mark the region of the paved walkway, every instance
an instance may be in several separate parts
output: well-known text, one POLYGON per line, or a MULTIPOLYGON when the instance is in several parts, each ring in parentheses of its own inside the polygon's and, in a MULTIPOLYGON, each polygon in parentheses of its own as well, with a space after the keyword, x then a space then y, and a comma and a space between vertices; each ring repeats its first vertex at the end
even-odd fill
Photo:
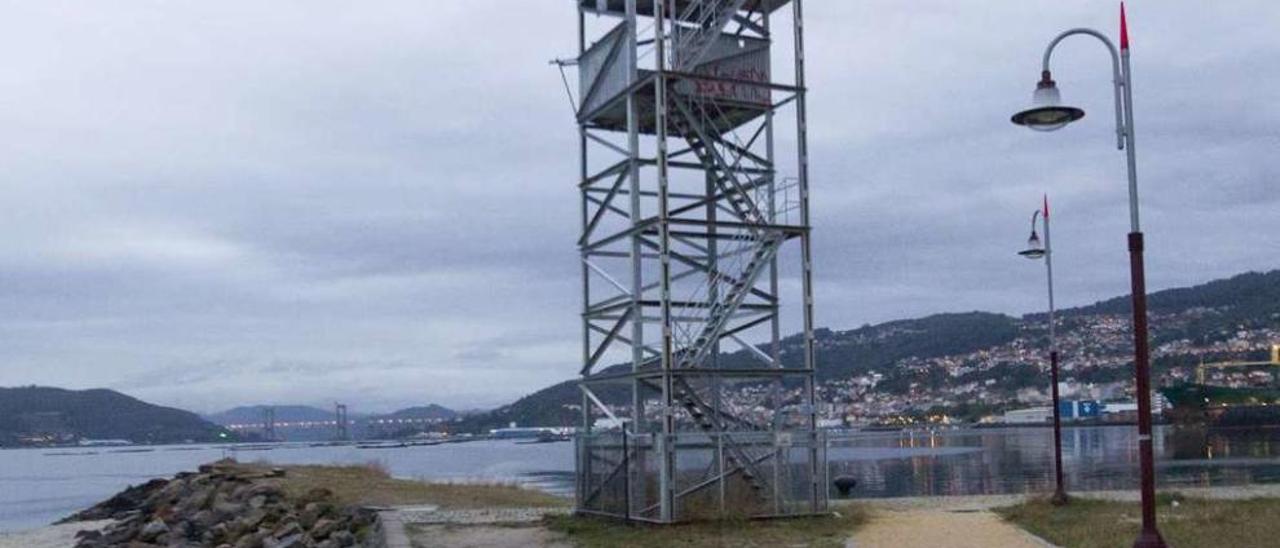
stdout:
POLYGON ((845 545, 850 548, 934 548, 942 546, 954 548, 1045 548, 1051 545, 1002 520, 996 515, 986 510, 902 509, 877 508, 873 511, 870 521, 860 529, 845 545))
POLYGON ((536 547, 570 548, 569 544, 559 535, 546 530, 540 522, 544 515, 570 513, 569 508, 499 508, 442 510, 434 506, 421 506, 396 509, 381 513, 388 548, 432 548, 436 547, 463 548, 513 548, 536 547))
POLYGON ((495 524, 518 524, 539 522, 544 515, 567 515, 572 511, 568 508, 546 507, 529 507, 527 508, 492 508, 449 510, 441 510, 437 508, 413 508, 400 510, 401 519, 404 523, 423 524, 476 525, 495 524))

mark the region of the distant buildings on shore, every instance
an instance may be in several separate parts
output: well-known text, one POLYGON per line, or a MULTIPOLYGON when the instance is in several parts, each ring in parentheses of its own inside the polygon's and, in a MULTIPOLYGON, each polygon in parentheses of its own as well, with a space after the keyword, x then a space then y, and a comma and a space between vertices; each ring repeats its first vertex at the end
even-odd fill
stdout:
MULTIPOLYGON (((1093 400, 1064 400, 1059 402, 1059 412, 1061 420, 1065 422, 1131 422, 1137 419, 1137 403, 1132 401, 1112 402, 1106 403, 1093 400)), ((997 417, 993 417, 989 422, 1001 424, 1017 424, 1021 425, 1042 424, 1051 422, 1053 417, 1052 406, 1037 406, 1010 410, 997 417)), ((1153 399, 1152 414, 1159 415, 1163 413, 1163 398, 1157 395, 1153 399)))

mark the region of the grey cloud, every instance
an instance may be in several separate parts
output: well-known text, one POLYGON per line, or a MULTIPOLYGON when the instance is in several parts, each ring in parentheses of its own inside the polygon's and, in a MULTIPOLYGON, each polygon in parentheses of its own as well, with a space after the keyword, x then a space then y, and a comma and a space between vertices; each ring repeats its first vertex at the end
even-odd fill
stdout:
MULTIPOLYGON (((339 398, 367 410, 433 401, 464 408, 495 405, 574 374, 579 357, 576 138, 558 74, 545 63, 576 48, 570 2, 291 2, 7 4, 0 29, 0 244, 0 383, 115 387, 157 402, 206 409, 263 401, 323 404, 339 398)), ((1008 124, 1008 114, 1028 101, 1044 43, 1064 27, 1091 26, 1115 32, 1115 2, 877 2, 806 2, 819 323, 837 328, 947 310, 1039 311, 1044 305, 1041 272, 1013 254, 1025 237, 1027 217, 1045 191, 1053 198, 1059 293, 1064 304, 1083 304, 1125 292, 1123 156, 1114 150, 1105 52, 1086 41, 1065 43, 1054 65, 1064 95, 1090 112, 1083 123, 1053 135, 1032 135, 1008 124)), ((1270 68, 1279 52, 1280 9, 1267 2, 1206 3, 1183 1, 1130 5, 1139 149, 1151 287, 1169 287, 1276 265, 1276 229, 1280 74, 1270 68)), ((781 139, 779 153, 790 154, 795 143, 781 139)))

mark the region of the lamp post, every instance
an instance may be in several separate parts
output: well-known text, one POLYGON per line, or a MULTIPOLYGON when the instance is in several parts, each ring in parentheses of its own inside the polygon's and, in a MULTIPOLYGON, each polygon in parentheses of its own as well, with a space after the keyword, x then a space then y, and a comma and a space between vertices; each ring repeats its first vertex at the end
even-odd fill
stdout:
POLYGON ((1040 131, 1053 131, 1082 118, 1085 114, 1081 109, 1062 105, 1056 83, 1052 80, 1049 63, 1054 47, 1065 38, 1076 35, 1087 35, 1096 38, 1104 44, 1111 55, 1115 98, 1117 147, 1126 152, 1129 194, 1130 232, 1128 236, 1130 263, 1134 345, 1134 361, 1138 411, 1139 445, 1141 476, 1142 528, 1134 547, 1162 547, 1166 545, 1157 528, 1155 510, 1155 488, 1150 391, 1149 350, 1143 253, 1144 241, 1139 222, 1129 43, 1123 3, 1121 3, 1120 51, 1105 35, 1093 29, 1079 28, 1064 31, 1050 42, 1043 55, 1042 74, 1033 97, 1033 108, 1014 114, 1012 122, 1040 131))
POLYGON ((1062 459, 1061 430, 1061 413, 1059 391, 1059 356, 1056 344, 1055 329, 1055 314, 1053 280, 1052 257, 1049 208, 1046 195, 1043 210, 1036 209, 1031 219, 1031 234, 1028 240, 1028 248, 1018 254, 1033 260, 1044 258, 1046 267, 1048 294, 1048 323, 1049 349, 1054 436, 1055 492, 1050 500, 1053 505, 1059 506, 1067 504, 1069 500, 1064 487, 1062 459), (1036 229, 1037 220, 1043 211, 1044 242, 1042 247, 1036 229))

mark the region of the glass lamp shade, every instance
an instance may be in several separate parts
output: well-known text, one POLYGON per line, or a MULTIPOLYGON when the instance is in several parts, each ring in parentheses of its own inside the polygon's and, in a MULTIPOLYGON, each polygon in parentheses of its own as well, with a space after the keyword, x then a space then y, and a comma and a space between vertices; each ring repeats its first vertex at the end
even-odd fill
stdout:
POLYGON ((1045 251, 1037 234, 1034 230, 1028 240, 1028 248, 1019 252, 1019 254, 1029 259, 1040 259, 1045 255, 1045 251))
POLYGON ((1012 116, 1011 121, 1016 124, 1024 126, 1037 131, 1054 131, 1084 117, 1084 111, 1078 108, 1062 105, 1058 88, 1052 80, 1041 80, 1033 94, 1032 107, 1022 111, 1012 116))

